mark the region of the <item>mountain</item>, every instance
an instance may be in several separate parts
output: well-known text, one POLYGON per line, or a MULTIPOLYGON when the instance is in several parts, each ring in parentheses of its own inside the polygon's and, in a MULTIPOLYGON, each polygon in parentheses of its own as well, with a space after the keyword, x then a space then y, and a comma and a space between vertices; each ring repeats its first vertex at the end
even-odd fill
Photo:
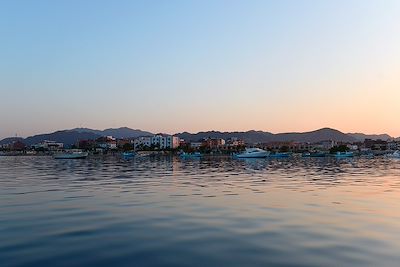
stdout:
POLYGON ((96 139, 102 136, 97 134, 88 132, 80 132, 72 130, 65 130, 61 131, 58 131, 53 133, 45 134, 41 134, 29 137, 23 140, 24 143, 29 146, 35 144, 36 144, 45 140, 49 140, 58 142, 62 142, 67 147, 75 143, 80 140, 96 139))
POLYGON ((76 131, 82 133, 92 133, 101 136, 112 136, 118 138, 133 138, 141 136, 149 136, 153 135, 153 134, 149 132, 136 129, 133 129, 125 127, 120 127, 122 128, 111 128, 103 130, 97 130, 86 128, 76 128, 71 130, 76 131))
POLYGON ((253 131, 241 132, 225 132, 213 131, 201 132, 193 134, 186 132, 180 133, 176 135, 187 141, 197 141, 201 140, 205 138, 221 138, 226 140, 232 138, 238 138, 243 140, 249 143, 268 142, 272 138, 273 134, 268 132, 257 131, 251 130, 253 131))
POLYGON ((52 133, 44 134, 40 134, 28 137, 24 139, 22 138, 14 137, 6 138, 0 141, 0 145, 12 143, 16 141, 20 141, 24 143, 29 146, 39 143, 45 140, 49 140, 64 143, 65 146, 68 147, 73 144, 75 144, 80 140, 93 140, 103 136, 112 136, 118 138, 134 138, 140 136, 148 136, 153 134, 150 132, 132 129, 125 127, 114 129, 97 130, 85 128, 78 128, 70 130, 65 130, 57 131, 52 133))
POLYGON ((327 128, 323 128, 315 131, 300 133, 295 132, 291 133, 283 133, 273 134, 269 132, 258 131, 236 132, 221 132, 215 131, 201 132, 193 134, 187 132, 176 134, 181 138, 187 141, 197 141, 207 137, 214 138, 219 138, 228 139, 234 137, 236 137, 243 140, 247 143, 260 143, 278 141, 318 142, 326 140, 330 140, 346 142, 353 142, 357 140, 353 137, 334 129, 327 128))
POLYGON ((387 134, 371 134, 355 133, 348 133, 347 135, 351 136, 357 140, 358 141, 362 142, 366 139, 379 140, 377 139, 384 140, 388 140, 393 138, 389 135, 387 134))
MULTIPOLYGON (((195 133, 190 133, 186 132, 175 134, 185 140, 190 142, 197 141, 207 138, 222 138, 226 140, 232 138, 238 138, 243 140, 247 143, 262 143, 278 141, 287 141, 308 142, 312 143, 326 140, 330 140, 346 142, 351 142, 362 141, 366 138, 387 140, 392 138, 387 134, 377 135, 368 135, 360 133, 356 133, 346 134, 337 130, 329 128, 323 128, 318 130, 307 132, 297 132, 272 134, 274 133, 253 130, 244 132, 227 132, 211 131, 195 133)), ((21 141, 29 146, 47 140, 62 142, 67 147, 81 140, 97 139, 98 137, 111 135, 117 138, 134 138, 140 136, 149 136, 153 134, 146 131, 132 129, 124 127, 113 129, 97 130, 85 128, 78 128, 70 130, 64 130, 46 134, 40 134, 26 138, 12 137, 1 140, 0 145, 11 143, 15 141, 21 141)), ((400 141, 400 137, 397 139, 400 141)))
POLYGON ((318 130, 308 132, 300 133, 282 133, 274 135, 274 141, 287 141, 310 142, 317 142, 326 140, 330 140, 344 142, 352 142, 357 141, 352 137, 344 133, 334 129, 328 128, 323 128, 318 130))

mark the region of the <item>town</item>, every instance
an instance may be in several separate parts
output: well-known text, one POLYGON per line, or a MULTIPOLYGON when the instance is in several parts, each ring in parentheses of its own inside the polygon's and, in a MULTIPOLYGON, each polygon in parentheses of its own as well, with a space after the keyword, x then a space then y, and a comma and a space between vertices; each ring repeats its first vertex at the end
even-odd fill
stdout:
POLYGON ((134 138, 116 138, 112 136, 106 136, 95 139, 80 140, 73 144, 65 144, 60 142, 49 140, 44 140, 38 143, 29 146, 18 140, 0 146, 0 155, 51 155, 59 151, 78 150, 85 151, 95 155, 114 155, 118 153, 130 151, 141 152, 148 155, 162 154, 171 153, 190 153, 199 152, 203 154, 222 155, 229 155, 243 151, 247 147, 257 147, 275 153, 302 153, 303 155, 307 153, 321 153, 318 155, 324 155, 340 151, 350 151, 357 155, 368 155, 375 156, 384 155, 400 149, 400 142, 395 140, 379 140, 365 139, 364 141, 352 142, 340 142, 332 140, 327 140, 313 143, 307 142, 298 142, 294 141, 286 142, 247 143, 239 138, 232 138, 225 140, 221 138, 214 138, 210 137, 195 141, 187 141, 176 136, 165 134, 156 134, 151 136, 141 136, 134 138))

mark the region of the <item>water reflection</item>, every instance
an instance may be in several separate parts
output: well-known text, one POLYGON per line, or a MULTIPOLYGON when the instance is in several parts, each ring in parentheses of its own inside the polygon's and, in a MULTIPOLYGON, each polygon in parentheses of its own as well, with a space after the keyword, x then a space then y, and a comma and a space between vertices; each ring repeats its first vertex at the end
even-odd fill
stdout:
POLYGON ((294 158, 241 160, 221 157, 182 160, 176 157, 145 157, 128 160, 117 158, 90 158, 86 160, 56 160, 46 157, 0 157, 0 261, 3 266, 39 266, 43 265, 106 266, 112 265, 167 266, 266 266, 398 266, 400 243, 398 236, 400 229, 400 161, 394 159, 374 158, 337 159, 333 158, 294 158))

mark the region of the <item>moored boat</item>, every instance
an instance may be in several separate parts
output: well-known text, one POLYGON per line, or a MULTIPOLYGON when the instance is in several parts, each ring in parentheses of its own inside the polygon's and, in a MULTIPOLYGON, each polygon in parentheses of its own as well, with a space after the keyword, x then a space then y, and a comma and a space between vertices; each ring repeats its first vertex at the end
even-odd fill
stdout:
POLYGON ((237 158, 265 158, 269 156, 270 154, 270 152, 259 148, 246 148, 246 149, 243 153, 234 155, 237 158))
POLYGON ((126 159, 130 159, 134 157, 135 155, 135 153, 133 152, 123 152, 122 155, 123 158, 126 159))
POLYGON ((88 153, 87 152, 75 151, 73 152, 68 152, 55 154, 54 157, 56 159, 83 159, 87 157, 88 155, 88 153))
POLYGON ((183 158, 199 158, 203 156, 200 152, 197 152, 189 153, 184 152, 180 154, 180 157, 183 158))
POLYGON ((310 157, 325 157, 326 155, 326 153, 322 152, 314 152, 310 154, 310 157))
POLYGON ((337 152, 333 155, 335 155, 335 157, 340 158, 345 158, 352 157, 354 156, 353 152, 337 152))
POLYGON ((287 152, 277 152, 269 155, 271 156, 269 157, 280 158, 287 158, 291 156, 291 153, 287 152))

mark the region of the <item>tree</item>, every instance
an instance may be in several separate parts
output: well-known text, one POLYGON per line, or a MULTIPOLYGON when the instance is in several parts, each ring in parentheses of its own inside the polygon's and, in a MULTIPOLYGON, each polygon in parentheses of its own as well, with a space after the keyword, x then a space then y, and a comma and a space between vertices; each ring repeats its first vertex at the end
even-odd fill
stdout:
POLYGON ((122 147, 122 149, 124 152, 129 151, 133 149, 132 145, 128 143, 125 143, 122 147))
POLYGON ((345 152, 349 151, 349 148, 345 145, 341 145, 339 146, 335 146, 330 149, 330 153, 333 154, 337 153, 338 152, 345 152))

